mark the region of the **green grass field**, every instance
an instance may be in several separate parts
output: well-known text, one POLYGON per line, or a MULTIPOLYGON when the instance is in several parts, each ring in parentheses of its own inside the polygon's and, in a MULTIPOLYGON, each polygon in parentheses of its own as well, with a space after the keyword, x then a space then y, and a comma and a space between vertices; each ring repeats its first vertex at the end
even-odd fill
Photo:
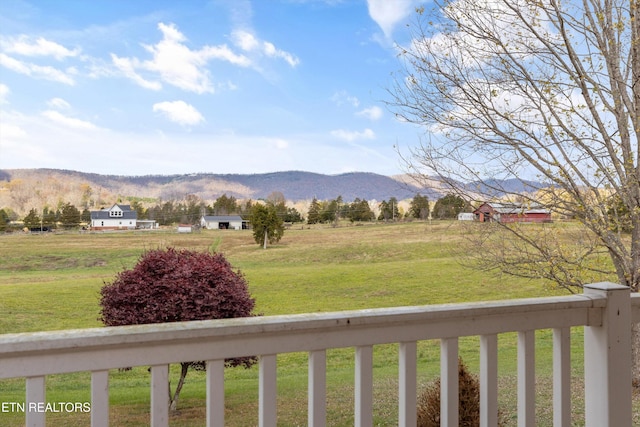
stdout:
MULTIPOLYGON (((518 298, 559 294, 546 283, 489 275, 463 267, 454 256, 462 241, 462 229, 454 222, 416 223, 310 228, 298 225, 287 230, 281 242, 265 250, 254 243, 250 231, 217 230, 191 234, 178 234, 172 231, 83 234, 8 235, 0 237, 0 332, 9 333, 99 326, 99 289, 121 270, 133 266, 143 250, 169 246, 201 250, 216 250, 225 254, 229 261, 244 273, 257 304, 256 311, 266 315, 518 298)), ((110 375, 111 422, 116 426, 149 425, 149 375, 145 366, 126 372, 112 371, 110 375)), ((278 408, 279 426, 306 425, 306 354, 282 354, 278 360, 278 408)), ((329 426, 353 426, 353 349, 337 349, 328 351, 328 408, 329 426)), ((257 371, 257 367, 247 370, 236 368, 226 370, 226 419, 229 426, 252 426, 257 424, 257 371)), ((375 348, 375 423, 384 426, 397 424, 397 345, 384 345, 375 348)), ((191 371, 182 393, 178 413, 172 415, 171 425, 180 426, 204 425, 204 373, 191 371)), ((513 333, 500 336, 500 400, 507 417, 515 423, 515 392, 516 341, 513 333)), ((538 407, 539 425, 550 425, 550 401, 551 345, 550 331, 539 331, 537 335, 538 407)), ((89 373, 47 377, 47 401, 89 401, 89 373)), ((439 374, 439 342, 419 342, 419 383, 424 384, 439 374)), ((24 379, 0 381, 0 401, 24 401, 24 379)), ((473 371, 478 367, 478 337, 461 339, 460 354, 473 371)), ((573 338, 573 369, 577 379, 582 373, 581 329, 576 329, 573 338)), ((51 425, 89 425, 89 415, 65 415, 63 419, 51 415, 51 425)), ((22 425, 22 414, 0 413, 0 426, 22 425)), ((581 425, 580 384, 576 379, 575 425, 581 425)), ((172 371, 173 381, 177 381, 177 371, 172 371)))

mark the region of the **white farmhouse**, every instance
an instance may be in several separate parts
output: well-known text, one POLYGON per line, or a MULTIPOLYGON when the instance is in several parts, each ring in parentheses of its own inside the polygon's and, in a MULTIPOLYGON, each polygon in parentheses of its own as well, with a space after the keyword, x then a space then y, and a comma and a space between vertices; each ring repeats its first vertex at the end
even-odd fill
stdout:
POLYGON ((91 228, 95 230, 116 230, 135 229, 137 224, 137 212, 131 209, 130 205, 124 205, 114 204, 112 207, 103 209, 99 211, 91 211, 91 228))

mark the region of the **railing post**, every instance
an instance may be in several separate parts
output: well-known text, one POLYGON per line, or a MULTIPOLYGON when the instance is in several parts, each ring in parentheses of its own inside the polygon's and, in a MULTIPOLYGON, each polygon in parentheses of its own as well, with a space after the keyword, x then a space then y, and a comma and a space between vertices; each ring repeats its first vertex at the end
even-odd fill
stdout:
POLYGON ((589 324, 584 330, 585 383, 585 419, 587 427, 630 427, 632 423, 632 414, 631 395, 632 389, 631 366, 631 322, 630 289, 624 286, 606 282, 586 285, 584 293, 589 296, 606 297, 607 304, 602 310, 602 322, 598 324, 589 324))
POLYGON ((38 408, 38 405, 43 405, 45 402, 45 376, 40 376, 36 377, 30 377, 26 379, 26 427, 45 427, 45 411, 38 408))

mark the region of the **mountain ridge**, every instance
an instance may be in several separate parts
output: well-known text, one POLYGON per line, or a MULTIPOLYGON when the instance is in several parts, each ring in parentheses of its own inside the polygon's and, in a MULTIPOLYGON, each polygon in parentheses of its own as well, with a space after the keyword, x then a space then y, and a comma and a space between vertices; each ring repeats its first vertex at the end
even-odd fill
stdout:
MULTIPOLYGON (((70 170, 41 168, 43 169, 0 169, 0 209, 7 207, 23 214, 32 208, 55 207, 67 202, 79 206, 90 206, 97 207, 133 199, 145 200, 152 204, 165 201, 180 201, 192 194, 209 203, 223 195, 232 196, 239 200, 256 199, 265 199, 273 193, 280 193, 291 202, 311 201, 314 197, 320 200, 331 200, 341 196, 346 203, 357 199, 383 201, 394 197, 399 201, 413 198, 418 193, 434 201, 447 193, 447 187, 439 180, 423 176, 419 181, 409 175, 386 176, 370 172, 350 172, 333 175, 301 171, 288 171, 252 174, 235 174, 197 173, 164 175, 158 174, 122 176, 70 170)), ((537 182, 515 180, 503 180, 504 188, 514 192, 533 188, 537 182)), ((470 183, 468 189, 477 184, 470 183)))
POLYGON ((8 206, 19 212, 42 206, 56 206, 60 200, 80 206, 89 199, 94 206, 112 203, 133 197, 159 201, 182 200, 188 195, 194 195, 206 201, 212 201, 224 194, 240 199, 265 199, 274 192, 282 193, 286 199, 294 202, 314 199, 330 200, 341 196, 346 203, 358 198, 368 200, 387 200, 392 197, 401 200, 414 197, 417 192, 432 199, 440 197, 440 192, 433 188, 426 188, 413 184, 406 179, 400 179, 368 172, 352 172, 335 175, 327 175, 313 172, 291 171, 251 174, 227 174, 201 173, 162 175, 144 175, 132 176, 110 175, 59 169, 0 169, 0 208, 8 206))

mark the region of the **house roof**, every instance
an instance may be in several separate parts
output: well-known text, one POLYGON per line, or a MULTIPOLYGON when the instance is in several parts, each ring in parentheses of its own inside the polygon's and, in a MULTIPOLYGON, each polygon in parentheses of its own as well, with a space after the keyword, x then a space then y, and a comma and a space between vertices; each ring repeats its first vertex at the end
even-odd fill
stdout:
POLYGON ((104 220, 123 219, 130 220, 134 219, 137 220, 137 213, 135 210, 131 210, 130 205, 124 205, 114 204, 111 208, 107 209, 102 209, 98 211, 90 211, 92 221, 93 220, 104 220), (115 210, 116 211, 122 211, 122 215, 116 217, 110 216, 110 212, 115 210), (113 208, 118 207, 118 210, 113 208))
POLYGON ((125 211, 129 211, 131 210, 131 206, 129 205, 119 204, 115 204, 109 209, 103 209, 106 210, 114 210, 115 207, 118 207, 120 210, 125 211))
POLYGON ((550 210, 542 208, 541 206, 533 204, 528 205, 512 203, 483 203, 479 208, 474 211, 479 211, 482 206, 488 206, 494 211, 501 214, 524 214, 522 213, 531 214, 550 214, 550 210))
POLYGON ((208 222, 220 222, 243 221, 242 217, 238 215, 223 215, 217 216, 213 215, 215 216, 203 216, 203 219, 208 222))

